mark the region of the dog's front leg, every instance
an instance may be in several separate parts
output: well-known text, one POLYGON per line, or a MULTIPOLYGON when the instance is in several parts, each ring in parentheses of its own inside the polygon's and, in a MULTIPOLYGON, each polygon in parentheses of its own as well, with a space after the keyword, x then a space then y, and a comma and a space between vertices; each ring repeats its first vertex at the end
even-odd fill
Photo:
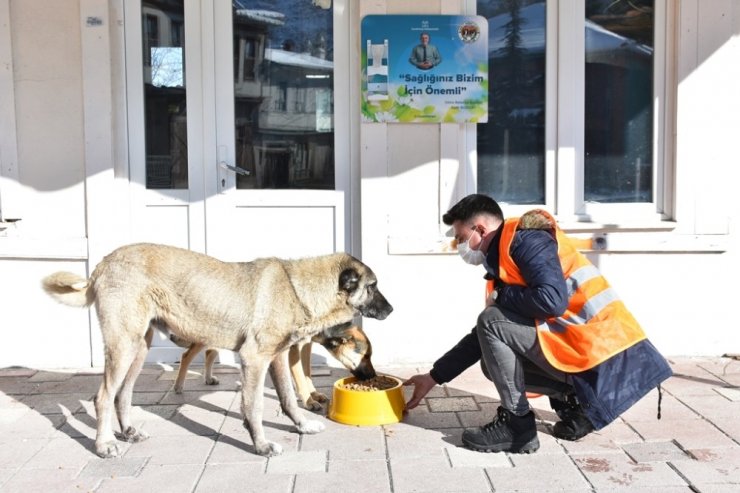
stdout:
POLYGON ((310 341, 301 348, 301 360, 304 374, 306 378, 307 385, 310 391, 311 401, 323 404, 328 403, 329 399, 326 395, 316 390, 312 380, 311 364, 312 348, 312 342, 310 341))
POLYGON ((326 402, 329 400, 322 394, 317 393, 310 378, 311 341, 307 342, 300 341, 289 348, 288 355, 290 369, 296 388, 296 390, 306 409, 319 412, 322 408, 322 402, 326 402), (308 363, 305 361, 308 357, 308 363))
POLYGON ((267 358, 240 350, 242 386, 242 412, 244 420, 243 424, 250 434, 257 454, 265 456, 274 456, 282 453, 282 448, 279 444, 266 440, 262 423, 263 413, 264 383, 269 363, 267 358))
POLYGON ((285 413, 295 424, 299 432, 309 434, 318 433, 324 429, 324 424, 319 421, 306 419, 296 402, 296 397, 291 384, 287 351, 283 351, 274 358, 270 367, 270 374, 278 396, 282 408, 285 413))

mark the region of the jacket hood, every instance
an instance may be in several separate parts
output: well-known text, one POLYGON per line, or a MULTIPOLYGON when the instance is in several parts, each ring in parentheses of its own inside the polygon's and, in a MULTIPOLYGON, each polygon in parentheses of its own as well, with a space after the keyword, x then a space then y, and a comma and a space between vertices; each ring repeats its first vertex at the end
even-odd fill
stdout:
POLYGON ((551 215, 540 209, 536 209, 528 212, 521 216, 517 228, 521 230, 550 230, 554 231, 556 228, 555 222, 551 215))

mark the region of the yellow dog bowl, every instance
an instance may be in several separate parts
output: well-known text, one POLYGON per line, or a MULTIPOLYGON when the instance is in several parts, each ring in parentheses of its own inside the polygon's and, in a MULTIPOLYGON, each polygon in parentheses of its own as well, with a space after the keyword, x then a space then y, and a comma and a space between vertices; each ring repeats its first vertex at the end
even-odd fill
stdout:
POLYGON ((397 381, 397 385, 385 390, 365 391, 353 390, 343 387, 344 384, 355 382, 356 377, 349 377, 340 379, 335 382, 333 388, 333 396, 329 408, 328 415, 330 419, 344 424, 359 425, 380 425, 401 422, 405 405, 402 383, 396 377, 385 376, 397 381))

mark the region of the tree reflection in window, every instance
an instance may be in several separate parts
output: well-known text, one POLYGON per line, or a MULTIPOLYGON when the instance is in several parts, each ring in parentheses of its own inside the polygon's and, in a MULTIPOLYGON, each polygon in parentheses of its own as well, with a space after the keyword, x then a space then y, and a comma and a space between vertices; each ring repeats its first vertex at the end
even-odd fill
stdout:
POLYGON ((585 117, 584 196, 586 201, 608 203, 628 202, 652 202, 653 164, 653 57, 654 0, 591 0, 586 3, 585 55, 586 59, 585 100, 585 117))
POLYGON ((155 0, 142 2, 142 37, 144 84, 144 108, 146 171, 146 189, 188 189, 187 128, 184 37, 184 1, 155 0))
POLYGON ((545 1, 510 0, 479 1, 476 12, 489 20, 489 122, 478 126, 477 139, 478 161, 478 192, 489 194, 502 202, 522 204, 544 204, 545 190, 545 69, 546 8, 545 1))

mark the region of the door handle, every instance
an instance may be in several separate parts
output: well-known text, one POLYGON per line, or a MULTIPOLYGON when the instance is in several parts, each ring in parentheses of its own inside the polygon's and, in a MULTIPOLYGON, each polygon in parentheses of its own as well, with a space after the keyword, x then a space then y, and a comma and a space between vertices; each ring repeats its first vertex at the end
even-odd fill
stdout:
POLYGON ((230 165, 223 161, 222 161, 218 163, 220 167, 231 171, 244 176, 248 176, 252 173, 250 171, 240 167, 236 166, 230 165))

